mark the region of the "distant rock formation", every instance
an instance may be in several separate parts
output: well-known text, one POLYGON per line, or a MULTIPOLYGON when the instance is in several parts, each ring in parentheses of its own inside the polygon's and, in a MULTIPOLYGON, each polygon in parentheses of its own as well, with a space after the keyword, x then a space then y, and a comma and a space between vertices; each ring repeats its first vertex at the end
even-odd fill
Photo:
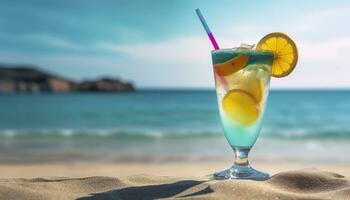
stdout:
POLYGON ((89 91, 100 92, 100 91, 105 92, 135 91, 133 84, 121 81, 117 79, 108 78, 104 78, 93 80, 77 82, 64 78, 47 73, 31 67, 23 66, 0 66, 0 93, 28 92, 85 92, 89 91))
POLYGON ((134 86, 130 83, 124 83, 119 80, 115 79, 105 78, 101 78, 101 79, 90 81, 84 81, 80 82, 77 86, 77 90, 80 91, 132 91, 134 90, 134 86))

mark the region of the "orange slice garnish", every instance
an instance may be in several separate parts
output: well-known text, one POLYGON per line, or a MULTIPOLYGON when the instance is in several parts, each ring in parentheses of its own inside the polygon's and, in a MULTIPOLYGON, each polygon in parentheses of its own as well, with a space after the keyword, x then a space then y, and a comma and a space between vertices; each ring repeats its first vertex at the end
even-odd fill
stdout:
POLYGON ((214 67, 215 71, 221 76, 227 76, 232 74, 236 72, 245 67, 249 59, 249 55, 239 55, 223 63, 215 64, 214 67))
POLYGON ((288 76, 294 69, 297 63, 298 59, 298 51, 296 46, 293 40, 285 34, 279 32, 275 32, 267 35, 262 38, 257 45, 256 50, 271 51, 274 53, 274 62, 272 68, 272 76, 277 78, 288 76))

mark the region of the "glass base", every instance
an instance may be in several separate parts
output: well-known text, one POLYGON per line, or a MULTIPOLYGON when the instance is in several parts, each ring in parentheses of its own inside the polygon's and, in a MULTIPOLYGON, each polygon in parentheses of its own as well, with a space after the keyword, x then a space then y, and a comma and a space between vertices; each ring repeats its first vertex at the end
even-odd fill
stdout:
POLYGON ((219 172, 214 173, 214 175, 213 175, 215 180, 235 179, 240 179, 257 180, 261 181, 269 179, 269 174, 262 172, 258 171, 254 169, 249 166, 243 166, 235 165, 230 168, 226 170, 219 172))
POLYGON ((255 170, 249 164, 248 160, 248 156, 250 149, 251 148, 242 148, 232 147, 235 154, 235 160, 234 165, 230 168, 226 170, 220 172, 216 172, 213 176, 215 180, 236 179, 261 180, 260 181, 269 179, 269 174, 255 170))

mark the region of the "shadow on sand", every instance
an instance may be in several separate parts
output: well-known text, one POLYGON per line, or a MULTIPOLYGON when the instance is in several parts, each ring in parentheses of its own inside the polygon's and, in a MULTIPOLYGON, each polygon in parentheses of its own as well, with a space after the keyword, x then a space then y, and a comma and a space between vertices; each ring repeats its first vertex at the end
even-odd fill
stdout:
MULTIPOLYGON (((142 200, 146 200, 166 198, 172 197, 192 187, 200 184, 205 181, 183 180, 185 181, 180 181, 172 183, 166 184, 155 185, 141 186, 135 186, 129 187, 98 193, 91 194, 91 196, 79 198, 76 200, 112 200, 119 199, 131 200, 135 199, 142 200)), ((209 187, 204 188, 204 189, 191 194, 188 194, 180 197, 186 197, 207 194, 213 192, 209 187)))

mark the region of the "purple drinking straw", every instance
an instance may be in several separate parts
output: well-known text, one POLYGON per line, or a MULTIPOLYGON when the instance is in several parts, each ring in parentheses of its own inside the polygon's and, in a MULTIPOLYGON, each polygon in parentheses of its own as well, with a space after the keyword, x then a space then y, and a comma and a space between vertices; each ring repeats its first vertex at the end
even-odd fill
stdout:
POLYGON ((206 31, 209 38, 213 45, 215 50, 219 49, 219 47, 214 37, 205 20, 200 10, 198 8, 195 10, 205 30, 206 31))
MULTIPOLYGON (((219 48, 219 47, 215 39, 206 22, 200 10, 197 7, 196 12, 205 30, 206 31, 211 42, 214 47, 215 50, 218 50, 219 48)), ((227 90, 229 89, 227 80, 222 76, 218 74, 216 70, 215 69, 215 74, 223 85, 226 91, 227 90)))

